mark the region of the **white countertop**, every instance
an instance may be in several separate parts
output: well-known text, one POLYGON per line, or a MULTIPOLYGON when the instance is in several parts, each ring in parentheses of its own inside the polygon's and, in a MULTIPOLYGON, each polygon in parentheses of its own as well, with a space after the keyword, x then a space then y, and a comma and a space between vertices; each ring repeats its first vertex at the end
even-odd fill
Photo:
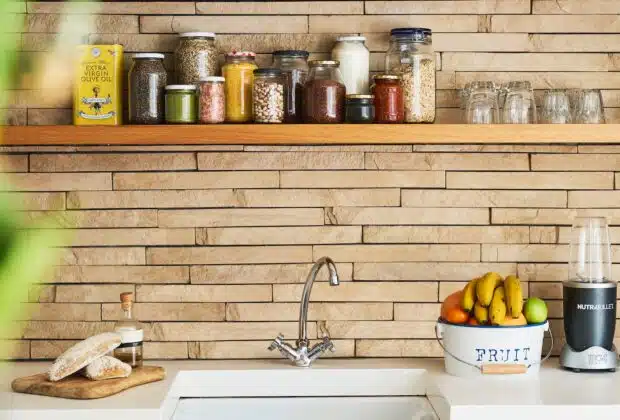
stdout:
POLYGON ((490 419, 556 418, 561 420, 600 418, 620 418, 620 373, 574 373, 560 370, 555 359, 542 366, 539 377, 497 376, 468 379, 449 376, 443 370, 443 361, 430 359, 353 359, 349 360, 325 359, 319 360, 310 368, 299 368, 291 366, 284 360, 246 361, 165 361, 148 363, 165 367, 168 376, 165 380, 135 388, 104 399, 80 401, 13 393, 9 386, 13 378, 43 372, 48 368, 50 362, 20 362, 0 367, 0 420, 108 420, 112 418, 140 420, 169 420, 181 397, 277 396, 282 391, 291 396, 290 380, 306 385, 298 388, 298 395, 317 395, 317 389, 337 390, 345 395, 426 395, 441 420, 490 419), (362 378, 377 371, 381 371, 383 383, 370 385, 362 378), (339 382, 338 371, 347 370, 348 377, 359 375, 360 380, 347 383, 339 382), (269 387, 264 385, 268 374, 269 387))

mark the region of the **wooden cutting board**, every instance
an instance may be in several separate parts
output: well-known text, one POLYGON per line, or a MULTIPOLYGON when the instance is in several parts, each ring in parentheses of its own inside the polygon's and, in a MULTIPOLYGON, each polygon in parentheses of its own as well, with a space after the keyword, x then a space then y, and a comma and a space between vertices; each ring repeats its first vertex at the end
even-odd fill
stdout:
POLYGON ((12 383, 12 388, 14 392, 72 399, 96 399, 110 396, 130 388, 149 383, 159 381, 165 378, 165 372, 164 368, 156 366, 145 366, 134 369, 129 377, 94 381, 81 376, 80 374, 75 374, 56 382, 52 382, 47 379, 47 374, 39 374, 15 379, 12 383))

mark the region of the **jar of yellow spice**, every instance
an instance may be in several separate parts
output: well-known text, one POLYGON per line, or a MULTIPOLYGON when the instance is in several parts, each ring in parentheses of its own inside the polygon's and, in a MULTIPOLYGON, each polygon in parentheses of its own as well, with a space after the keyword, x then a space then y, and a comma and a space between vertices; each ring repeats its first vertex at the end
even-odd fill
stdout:
POLYGON ((226 111, 226 122, 241 123, 252 121, 252 116, 253 112, 252 105, 253 72, 257 67, 255 60, 255 53, 246 51, 238 52, 233 52, 226 54, 226 61, 222 69, 222 75, 225 79, 226 111))

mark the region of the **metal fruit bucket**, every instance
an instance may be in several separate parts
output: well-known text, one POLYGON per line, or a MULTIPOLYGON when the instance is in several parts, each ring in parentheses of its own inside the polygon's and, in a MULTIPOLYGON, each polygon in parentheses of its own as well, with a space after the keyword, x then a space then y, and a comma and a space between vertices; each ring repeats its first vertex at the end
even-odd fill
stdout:
POLYGON ((440 319, 436 324, 436 337, 445 354, 445 370, 452 375, 462 377, 468 377, 479 376, 483 374, 515 374, 534 375, 538 373, 541 363, 549 358, 553 344, 553 338, 548 322, 519 326, 478 326, 448 323, 440 319), (542 359, 542 346, 545 330, 549 333, 551 340, 551 345, 547 354, 542 359))

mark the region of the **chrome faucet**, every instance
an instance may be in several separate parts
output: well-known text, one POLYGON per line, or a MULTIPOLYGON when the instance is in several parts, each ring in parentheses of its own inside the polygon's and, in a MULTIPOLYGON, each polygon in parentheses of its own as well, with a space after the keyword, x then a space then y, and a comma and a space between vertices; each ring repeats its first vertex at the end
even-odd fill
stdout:
POLYGON ((300 305, 299 326, 299 337, 296 342, 296 348, 285 342, 282 333, 277 336, 268 348, 271 352, 276 349, 285 357, 291 360, 296 366, 303 367, 307 367, 325 351, 334 351, 334 345, 328 336, 324 335, 322 341, 309 348, 309 341, 307 335, 307 323, 309 300, 312 287, 318 273, 322 266, 327 266, 329 273, 329 282, 331 286, 339 286, 339 279, 335 265, 331 258, 327 257, 321 257, 313 266, 310 271, 306 280, 300 305))

